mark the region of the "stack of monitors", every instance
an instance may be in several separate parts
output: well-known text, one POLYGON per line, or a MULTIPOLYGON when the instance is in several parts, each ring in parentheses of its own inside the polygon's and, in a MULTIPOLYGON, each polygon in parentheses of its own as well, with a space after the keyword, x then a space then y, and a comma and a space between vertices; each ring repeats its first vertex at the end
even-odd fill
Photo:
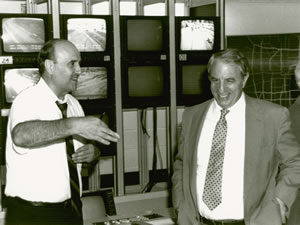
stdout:
POLYGON ((169 32, 168 17, 162 16, 121 16, 121 28, 122 40, 121 44, 122 66, 122 100, 124 108, 141 108, 165 106, 169 105, 169 50, 169 32))
POLYGON ((107 108, 114 107, 114 71, 113 48, 113 27, 112 16, 104 15, 73 15, 70 14, 66 15, 61 15, 60 19, 61 21, 61 37, 70 41, 77 47, 81 55, 81 73, 78 80, 77 89, 72 94, 81 102, 86 114, 95 114, 102 108, 107 108))
POLYGON ((39 75, 37 61, 37 55, 44 44, 53 37, 51 16, 46 14, 0 14, 0 55, 5 58, 0 67, 1 83, 0 87, 1 93, 1 108, 9 108, 15 97, 19 93, 24 89, 35 84, 39 79, 39 75), (12 60, 5 60, 10 57, 12 60))
MULTIPOLYGON (((61 37, 70 41, 75 45, 80 52, 81 58, 81 72, 79 76, 76 90, 72 92, 73 96, 78 99, 86 115, 99 117, 103 121, 113 130, 116 130, 115 113, 114 63, 113 52, 113 18, 109 15, 75 15, 70 14, 66 15, 61 15, 60 19, 61 23, 61 37)), ((113 142, 110 146, 101 145, 98 141, 96 144, 101 150, 101 155, 105 156, 116 155, 116 146, 113 142)))
POLYGON ((189 106, 203 102, 212 96, 209 89, 209 83, 207 71, 207 63, 211 55, 219 50, 220 50, 221 41, 220 22, 220 17, 195 16, 193 17, 176 17, 175 21, 176 45, 176 65, 177 105, 189 106))
MULTIPOLYGON (((15 98, 20 92, 29 87, 36 84, 40 78, 37 63, 37 55, 44 44, 53 37, 51 16, 46 14, 0 14, 0 54, 1 58, 0 73, 0 95, 1 123, 1 133, 0 142, 3 142, 2 147, 5 150, 5 144, 7 120, 7 112, 15 98)), ((5 164, 5 151, 0 151, 1 164, 5 164)))

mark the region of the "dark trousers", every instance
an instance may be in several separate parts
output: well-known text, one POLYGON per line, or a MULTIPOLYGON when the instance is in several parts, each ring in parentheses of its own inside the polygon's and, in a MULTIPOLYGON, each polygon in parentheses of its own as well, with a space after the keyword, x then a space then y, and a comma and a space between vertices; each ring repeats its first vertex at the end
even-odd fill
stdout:
POLYGON ((38 203, 26 201, 22 199, 18 198, 14 198, 8 197, 6 214, 5 221, 5 225, 83 225, 82 217, 79 217, 74 214, 72 210, 71 203, 67 201, 63 203, 53 203, 55 204, 47 203, 38 203))
POLYGON ((201 216, 200 215, 200 220, 202 225, 245 225, 244 220, 239 220, 241 221, 235 220, 229 221, 231 220, 224 221, 220 221, 210 220, 205 218, 201 216))

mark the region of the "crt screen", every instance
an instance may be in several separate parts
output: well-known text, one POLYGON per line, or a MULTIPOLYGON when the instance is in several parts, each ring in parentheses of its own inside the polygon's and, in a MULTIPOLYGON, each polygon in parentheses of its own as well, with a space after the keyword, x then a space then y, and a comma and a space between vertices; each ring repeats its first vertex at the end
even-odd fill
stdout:
POLYGON ((40 78, 40 76, 39 72, 37 68, 21 68, 19 69, 6 69, 4 73, 4 84, 5 88, 6 102, 11 103, 12 103, 15 98, 20 92, 29 87, 32 86, 38 82, 40 78))
POLYGON ((107 69, 104 67, 82 67, 81 69, 81 73, 78 79, 77 88, 77 89, 71 94, 78 99, 103 99, 107 98, 107 69))
POLYGON ((162 67, 158 66, 137 66, 135 67, 129 67, 128 70, 128 82, 129 96, 132 97, 144 97, 161 96, 163 95, 164 83, 163 72, 162 67))
POLYGON ((163 30, 162 23, 160 20, 142 19, 140 20, 128 20, 127 23, 127 31, 128 49, 126 50, 133 51, 158 51, 162 49, 163 45, 163 30))
POLYGON ((106 47, 107 35, 107 30, 106 23, 105 19, 97 18, 73 18, 67 20, 67 26, 68 40, 75 44, 79 51, 84 52, 98 52, 105 51, 106 47))
POLYGON ((180 43, 180 50, 212 50, 214 45, 214 34, 215 30, 214 26, 214 22, 209 20, 184 20, 182 21, 181 22, 180 43))
POLYGON ((44 23, 43 19, 39 18, 14 17, 16 18, 2 18, 2 33, 3 47, 5 52, 39 52, 45 42, 45 32, 44 23))
POLYGON ((203 79, 207 77, 207 69, 206 65, 184 65, 182 68, 182 91, 184 95, 198 95, 202 93, 203 89, 202 85, 204 84, 203 79))

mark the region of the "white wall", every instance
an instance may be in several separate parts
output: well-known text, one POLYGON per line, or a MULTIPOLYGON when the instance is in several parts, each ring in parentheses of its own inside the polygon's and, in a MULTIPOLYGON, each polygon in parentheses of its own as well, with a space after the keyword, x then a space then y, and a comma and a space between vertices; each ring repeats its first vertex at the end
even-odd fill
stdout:
POLYGON ((225 36, 234 35, 263 34, 295 33, 300 32, 300 0, 225 0, 225 36))

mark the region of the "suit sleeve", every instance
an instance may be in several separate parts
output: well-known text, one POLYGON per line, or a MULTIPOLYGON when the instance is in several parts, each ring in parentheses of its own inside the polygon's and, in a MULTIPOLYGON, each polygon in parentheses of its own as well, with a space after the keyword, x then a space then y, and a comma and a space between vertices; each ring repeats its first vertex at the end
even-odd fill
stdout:
POLYGON ((281 164, 280 165, 279 172, 277 180, 276 192, 276 196, 284 202, 289 210, 296 197, 297 190, 300 185, 300 146, 297 141, 296 138, 291 129, 291 124, 288 110, 285 107, 282 111, 280 119, 280 123, 278 131, 278 135, 277 150, 278 150, 281 164))
MULTIPOLYGON (((173 206, 176 211, 178 210, 180 203, 183 199, 183 188, 182 184, 183 180, 182 178, 183 172, 183 147, 179 148, 179 151, 175 159, 174 166, 174 170, 172 178, 172 194, 173 206)), ((180 135, 180 139, 183 139, 182 134, 180 135)), ((179 147, 181 144, 179 142, 179 147)))
POLYGON ((172 178, 172 196, 173 206, 176 211, 178 210, 180 204, 183 200, 183 195, 184 197, 183 190, 183 170, 184 150, 184 133, 185 135, 184 129, 185 131, 184 124, 186 111, 185 113, 184 111, 182 123, 182 127, 179 138, 178 143, 178 152, 175 158, 173 175, 172 178))

